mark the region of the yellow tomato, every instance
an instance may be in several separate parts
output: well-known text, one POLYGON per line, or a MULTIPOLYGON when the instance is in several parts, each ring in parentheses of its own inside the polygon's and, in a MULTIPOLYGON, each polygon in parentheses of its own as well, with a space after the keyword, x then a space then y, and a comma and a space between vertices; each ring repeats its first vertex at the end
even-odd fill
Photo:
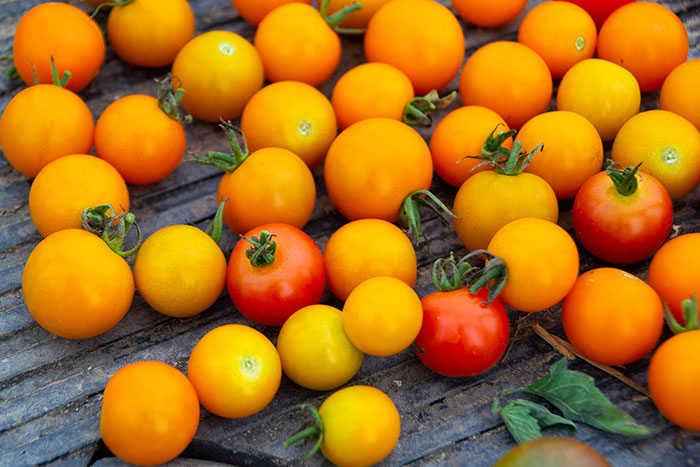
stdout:
MULTIPOLYGON (((362 0, 360 9, 349 14, 339 25, 340 27, 344 28, 359 29, 366 28, 369 22, 378 9, 391 0, 362 0)), ((357 0, 330 0, 328 6, 328 14, 330 15, 339 11, 345 7, 358 3, 357 0)))
POLYGON ((660 109, 671 111, 682 116, 690 121, 700 130, 700 87, 696 85, 700 80, 700 57, 683 63, 674 68, 666 78, 661 88, 659 99, 659 105, 660 109))

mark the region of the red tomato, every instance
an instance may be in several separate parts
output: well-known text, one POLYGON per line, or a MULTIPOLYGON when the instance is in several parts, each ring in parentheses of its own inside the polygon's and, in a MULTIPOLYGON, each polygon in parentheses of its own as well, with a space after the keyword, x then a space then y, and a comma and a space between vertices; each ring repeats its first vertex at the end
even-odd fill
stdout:
POLYGON ((634 2, 636 0, 566 0, 581 7, 588 12, 595 22, 596 26, 599 28, 610 14, 615 10, 621 6, 628 3, 634 2))
POLYGON ((273 263, 256 267, 246 255, 252 244, 243 239, 239 240, 231 253, 227 274, 227 283, 229 295, 237 309, 248 318, 257 323, 269 326, 281 326, 296 311, 306 306, 319 303, 325 288, 325 269, 323 256, 319 248, 310 237, 301 230, 291 225, 278 223, 262 225, 247 232, 244 236, 252 241, 254 236, 261 240, 261 232, 266 231, 274 235, 270 240, 276 244, 273 263))

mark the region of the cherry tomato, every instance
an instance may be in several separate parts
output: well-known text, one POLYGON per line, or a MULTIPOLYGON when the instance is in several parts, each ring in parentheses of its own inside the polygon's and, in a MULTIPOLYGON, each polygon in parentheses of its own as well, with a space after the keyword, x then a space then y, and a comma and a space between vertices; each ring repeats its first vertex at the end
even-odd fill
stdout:
POLYGON ((657 408, 673 423, 688 430, 700 431, 700 401, 697 396, 700 389, 700 363, 696 357, 700 351, 700 330, 693 330, 676 335, 663 342, 654 353, 649 364, 648 375, 648 385, 652 399, 657 408))
POLYGON ((257 25, 267 13, 280 6, 289 3, 303 3, 310 4, 312 0, 231 0, 232 5, 245 20, 254 25, 257 25))
POLYGON ((332 203, 343 216, 350 220, 365 218, 376 218, 393 222, 398 220, 402 203, 408 195, 417 190, 426 190, 430 188, 433 172, 432 158, 428 146, 418 132, 402 122, 386 118, 370 118, 353 124, 338 135, 329 148, 324 167, 324 178, 327 191, 332 203))
POLYGON ((511 221, 498 230, 489 243, 487 250, 492 254, 505 260, 509 277, 499 296, 503 303, 517 310, 528 312, 540 311, 554 306, 567 295, 577 278, 579 270, 579 254, 574 240, 563 228, 553 222, 538 218, 522 218, 511 221))
POLYGON ((465 49, 464 34, 458 21, 448 8, 438 2, 423 0, 405 0, 398 2, 389 2, 380 8, 371 19, 364 36, 364 51, 368 62, 383 62, 394 66, 404 72, 413 84, 416 94, 422 95, 434 89, 440 90, 447 86, 458 73, 464 58, 465 49))
POLYGON ((685 118, 690 121, 700 130, 700 89, 696 85, 700 80, 700 59, 694 59, 683 63, 674 68, 666 78, 661 88, 659 99, 659 108, 673 112, 685 118))
POLYGON ((275 396, 281 381, 281 363, 276 349, 267 337, 253 328, 238 324, 230 324, 217 327, 205 334, 198 342, 193 349, 188 362, 187 374, 197 393, 200 403, 209 411, 218 416, 229 418, 242 418, 255 414, 267 406, 275 396))
POLYGON ((655 177, 666 189, 673 200, 679 199, 694 190, 700 181, 700 131, 684 118, 671 112, 663 110, 649 110, 638 114, 629 119, 621 128, 613 144, 611 156, 613 160, 624 166, 635 165, 642 162, 641 169, 655 177))
POLYGON ((641 358, 654 348, 658 341, 662 331, 664 320, 663 308, 658 296, 653 289, 639 278, 619 269, 605 267, 590 270, 579 276, 571 290, 564 300, 562 307, 562 323, 566 334, 571 343, 587 358, 606 365, 621 365, 633 362, 641 358))
POLYGON ((66 155, 44 166, 33 182, 29 194, 29 208, 34 224, 41 235, 45 237, 56 231, 70 228, 80 229, 82 224, 83 209, 103 204, 110 204, 117 212, 111 214, 116 215, 129 210, 129 195, 125 181, 116 169, 106 162, 94 156, 83 154, 66 155))
POLYGON ((22 291, 25 303, 33 318, 46 330, 58 336, 73 339, 83 339, 97 336, 114 327, 128 311, 134 295, 134 278, 128 263, 110 249, 100 237, 81 229, 64 229, 49 235, 34 248, 25 265, 22 278, 22 291))
MULTIPOLYGON (((342 21, 338 25, 343 28, 356 29, 366 28, 374 15, 382 6, 391 0, 363 0, 361 3, 362 7, 358 10, 351 13, 342 21)), ((347 6, 350 6, 357 2, 357 0, 330 0, 328 6, 328 14, 331 15, 347 6)))
POLYGON ((680 324, 685 324, 681 303, 695 295, 700 298, 700 251, 700 233, 688 233, 673 238, 661 246, 652 259, 648 269, 647 281, 667 304, 675 318, 680 324))
POLYGON ((277 340, 277 349, 280 355, 283 372, 293 381, 303 387, 314 390, 325 391, 334 389, 348 382, 360 369, 364 356, 362 352, 356 348, 348 338, 343 328, 343 316, 341 310, 327 305, 317 304, 302 308, 292 314, 285 322, 280 330, 277 340))
POLYGON ((12 166, 20 172, 30 177, 35 177, 42 168, 50 162, 63 156, 71 154, 88 154, 92 148, 94 132, 94 121, 90 110, 82 99, 71 91, 54 85, 44 84, 29 87, 23 90, 10 100, 0 118, 0 145, 5 157, 12 166))
POLYGON ((651 1, 641 1, 627 4, 615 10, 605 21, 599 31, 597 47, 597 56, 615 63, 627 69, 635 76, 643 93, 659 89, 667 75, 678 65, 686 61, 689 49, 688 34, 682 21, 667 7, 651 1))
POLYGON ((596 27, 600 29, 605 20, 610 14, 621 6, 636 1, 634 0, 566 0, 569 2, 578 5, 587 11, 596 24, 596 27))
POLYGON ((575 439, 562 437, 543 437, 528 441, 511 449, 496 462, 493 467, 514 467, 543 466, 547 465, 556 466, 573 465, 591 467, 610 467, 609 462, 598 452, 588 445, 575 439))
POLYGON ((347 223, 332 234, 324 250, 324 258, 327 274, 327 281, 331 290, 341 301, 345 301, 352 290, 363 281, 377 276, 389 276, 398 278, 413 288, 417 274, 417 263, 415 250, 408 236, 396 225, 380 219, 363 219, 347 223))
POLYGON ((13 43, 14 64, 22 80, 28 85, 34 85, 34 69, 39 83, 52 83, 53 79, 51 58, 55 63, 59 76, 63 76, 66 71, 70 71, 71 76, 66 85, 67 89, 77 92, 85 88, 97 74, 103 64, 105 53, 105 40, 99 27, 85 12, 74 6, 59 2, 46 2, 38 5, 26 12, 20 20, 15 31, 13 43))
POLYGON ((471 55, 465 64, 459 80, 459 94, 464 105, 480 105, 490 108, 502 116, 510 128, 519 128, 528 120, 534 116, 545 111, 549 105, 552 95, 552 77, 546 63, 535 51, 520 43, 509 41, 495 41, 482 46, 471 55))
POLYGON ((512 21, 523 12, 527 4, 527 0, 492 0, 488 2, 484 2, 479 0, 452 0, 451 2, 458 15, 466 21, 474 25, 481 27, 497 27, 502 26, 512 21))
POLYGON ((509 336, 509 321, 505 308, 498 298, 488 305, 487 290, 483 288, 474 296, 466 287, 448 292, 434 292, 426 296, 421 300, 423 312, 422 326, 415 340, 417 357, 430 369, 444 376, 457 377, 470 376, 485 372, 497 363, 507 347, 509 336))
POLYGON ((326 282, 326 272, 321 251, 311 238, 299 228, 287 224, 277 223, 262 225, 246 232, 245 239, 239 240, 232 251, 226 276, 228 291, 233 303, 241 313, 254 322, 268 326, 281 326, 296 311, 304 307, 321 302, 326 282), (273 235, 268 241, 275 243, 274 256, 266 262, 258 262, 246 255, 259 250, 264 256, 267 252, 265 247, 271 245, 263 240, 263 231, 273 235), (253 247, 250 241, 262 243, 253 247))
POLYGON ((199 423, 200 407, 195 389, 184 374, 177 369, 165 363, 154 361, 139 361, 123 367, 110 378, 104 390, 100 416, 100 433, 103 441, 110 451, 125 462, 145 466, 156 465, 168 462, 181 454, 193 439, 199 423))
POLYGON ((185 94, 182 100, 182 106, 195 117, 208 122, 218 122, 222 119, 229 120, 237 118, 250 98, 262 87, 264 79, 262 63, 258 53, 251 43, 241 36, 232 32, 220 30, 207 32, 193 38, 182 47, 175 58, 172 66, 173 88, 184 88, 185 94))
POLYGON ((116 5, 110 11, 107 22, 107 33, 110 45, 121 59, 133 65, 147 67, 161 67, 171 64, 179 51, 193 36, 195 28, 195 20, 193 12, 187 0, 136 0, 124 5, 116 5))

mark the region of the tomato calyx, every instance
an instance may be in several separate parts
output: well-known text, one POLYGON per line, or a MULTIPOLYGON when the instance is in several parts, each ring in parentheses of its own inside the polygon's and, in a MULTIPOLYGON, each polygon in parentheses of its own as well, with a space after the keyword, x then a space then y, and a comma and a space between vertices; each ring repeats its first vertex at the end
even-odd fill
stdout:
MULTIPOLYGON (((72 75, 71 71, 65 70, 63 76, 59 76, 59 74, 52 54, 50 58, 52 69, 52 84, 59 87, 64 88, 72 75)), ((40 84, 38 76, 35 68, 33 62, 31 65, 33 76, 34 81, 34 85, 40 84)), ((11 73, 13 73, 12 69, 8 71, 8 76, 12 76, 11 73)), ((14 73, 16 73, 16 69, 14 69, 14 73)))
POLYGON ((324 0, 320 3, 319 10, 321 15, 332 30, 340 34, 363 34, 367 28, 341 28, 339 25, 348 15, 362 8, 362 4, 358 2, 354 3, 351 5, 347 5, 338 11, 330 15, 327 12, 330 0, 324 0))
POLYGON ((667 324, 674 335, 689 331, 700 329, 700 320, 697 295, 693 295, 692 298, 684 300, 682 303, 684 321, 685 325, 681 325, 674 317, 665 301, 663 302, 665 319, 667 324))
POLYGON ((633 194, 637 191, 638 185, 637 177, 639 168, 642 163, 642 161, 635 166, 630 166, 623 168, 617 163, 609 159, 607 162, 606 174, 609 176, 618 192, 625 197, 633 194))
POLYGON ((415 236, 416 244, 420 243, 420 239, 424 237, 419 210, 420 207, 427 207, 438 215, 445 225, 449 225, 449 221, 446 217, 458 218, 440 199, 428 190, 416 190, 408 194, 402 203, 400 211, 400 218, 408 227, 408 235, 412 234, 415 236))
POLYGON ((457 95, 457 91, 454 91, 443 97, 440 97, 437 90, 434 89, 423 96, 415 97, 408 102, 404 108, 402 118, 405 123, 411 126, 420 126, 430 127, 432 124, 432 116, 430 115, 433 111, 446 108, 454 101, 457 95))
POLYGON ((219 244, 221 238, 223 226, 223 213, 224 207, 229 198, 225 198, 219 205, 215 216, 211 223, 205 231, 205 233, 211 237, 215 242, 215 243, 219 244))
POLYGON ((481 154, 477 156, 466 156, 462 159, 467 158, 471 158, 485 161, 478 164, 470 170, 472 171, 482 166, 489 165, 498 173, 502 175, 513 176, 521 174, 535 153, 543 148, 543 142, 530 151, 523 150, 523 146, 522 142, 518 140, 513 143, 512 149, 502 145, 507 139, 515 135, 517 131, 513 129, 506 131, 497 131, 502 124, 499 123, 496 127, 488 136, 481 150, 481 154))
POLYGON ((285 448, 287 448, 300 441, 304 441, 316 437, 316 442, 312 448, 304 456, 299 459, 300 461, 309 459, 319 450, 323 440, 324 430, 324 425, 323 421, 315 407, 309 404, 302 404, 299 410, 307 410, 311 415, 313 424, 296 433, 282 443, 285 448))
POLYGON ((437 259, 433 264, 432 274, 434 287, 441 292, 449 292, 466 286, 471 294, 475 295, 484 286, 488 291, 488 302, 481 302, 485 305, 490 305, 497 297, 506 284, 508 275, 505 261, 485 250, 475 250, 456 261, 453 252, 449 257, 437 259), (481 266, 476 266, 468 262, 474 258, 486 258, 485 263, 481 266))
POLYGON ((252 236, 250 239, 240 234, 241 239, 249 242, 252 246, 246 250, 246 255, 253 267, 262 267, 274 264, 277 245, 278 244, 271 239, 277 235, 265 230, 260 232, 260 237, 252 236))
POLYGON ((94 19, 98 13, 102 8, 113 7, 124 6, 129 4, 135 0, 113 0, 111 1, 105 2, 98 5, 90 16, 91 19, 94 19))
POLYGON ((186 123, 192 123, 193 117, 182 108, 180 104, 185 93, 185 89, 181 87, 178 87, 177 91, 173 91, 171 75, 169 74, 161 80, 155 79, 159 83, 158 94, 158 106, 168 117, 186 123))
POLYGON ((232 172, 242 164, 249 154, 247 143, 241 130, 237 127, 233 125, 231 121, 226 121, 222 119, 219 125, 223 130, 231 148, 231 153, 226 153, 214 151, 210 151, 207 155, 196 159, 193 162, 200 164, 213 166, 225 172, 232 172))
POLYGON ((84 229, 101 237, 111 250, 120 256, 125 258, 135 253, 139 248, 142 242, 142 234, 138 225, 135 221, 135 215, 132 213, 122 213, 116 216, 112 215, 115 211, 110 204, 103 204, 97 206, 85 208, 82 214, 82 225, 84 229), (133 226, 137 229, 137 239, 134 245, 130 250, 122 250, 128 230, 133 226))

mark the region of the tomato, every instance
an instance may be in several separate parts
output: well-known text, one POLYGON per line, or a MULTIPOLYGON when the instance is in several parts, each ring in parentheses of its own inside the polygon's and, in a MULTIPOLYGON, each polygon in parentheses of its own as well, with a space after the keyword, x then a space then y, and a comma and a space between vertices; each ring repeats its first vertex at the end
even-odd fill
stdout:
POLYGON ((466 21, 474 25, 481 27, 497 27, 502 26, 512 21, 523 12, 527 4, 527 0, 492 0, 489 2, 485 2, 478 0, 452 0, 451 2, 458 15, 466 21))
POLYGON ((348 382, 360 369, 364 356, 362 352, 356 348, 348 338, 343 328, 343 316, 341 310, 327 305, 317 304, 304 307, 293 313, 285 322, 280 330, 277 340, 277 346, 284 374, 300 386, 313 390, 326 391, 334 389, 348 382))
POLYGON ((640 261, 652 255, 665 241, 671 228, 673 219, 673 208, 671 200, 663 186, 651 175, 641 172, 634 176, 636 188, 618 187, 606 172, 600 172, 588 180, 581 188, 575 199, 573 209, 573 224, 578 238, 586 249, 595 256, 607 262, 618 264, 627 264, 640 261))
MULTIPOLYGON (((382 6, 391 0, 363 0, 361 3, 362 7, 358 10, 351 13, 342 21, 338 25, 343 28, 357 29, 366 28, 374 15, 382 6)), ((328 6, 328 14, 331 15, 343 9, 356 3, 356 0, 330 0, 328 6)))
POLYGON ((681 305, 684 300, 689 299, 694 295, 700 297, 700 250, 700 233, 688 233, 673 238, 665 243, 654 255, 648 269, 647 281, 667 304, 676 320, 682 325, 685 321, 681 305))
POLYGON ((116 215, 129 210, 129 195, 125 181, 113 166, 98 158, 84 153, 65 156, 55 160, 44 167, 33 181, 29 195, 29 208, 34 224, 41 235, 45 237, 56 231, 70 228, 81 229, 83 209, 103 204, 110 204, 117 212, 111 214, 116 215))
POLYGON ((280 6, 289 3, 303 3, 310 4, 312 0, 231 0, 232 5, 243 18, 251 24, 256 25, 260 22, 267 13, 280 6))
POLYGON ((671 112, 663 110, 649 110, 635 115, 623 125, 613 143, 611 155, 612 159, 624 166, 635 165, 642 162, 642 170, 654 176, 667 190, 672 200, 678 199, 693 191, 700 181, 700 131, 684 118, 671 112))
POLYGON ((232 250, 226 275, 228 292, 235 306, 241 313, 254 322, 268 326, 281 326, 297 310, 320 302, 325 288, 325 268, 321 251, 311 238, 299 228, 286 224, 277 223, 261 225, 245 233, 245 239, 240 239, 232 250), (275 244, 274 256, 267 261, 258 263, 247 255, 257 251, 268 253, 266 247, 275 244), (272 235, 267 245, 265 238, 272 235))
POLYGON ((562 304, 562 323, 566 334, 571 343, 587 358, 596 362, 608 365, 622 365, 638 360, 652 350, 657 343, 663 329, 664 317, 663 307, 656 292, 648 285, 637 277, 619 269, 603 267, 587 271, 578 278, 562 304))
POLYGON ((73 339, 83 339, 97 336, 114 327, 128 311, 134 295, 134 278, 128 263, 110 249, 100 237, 81 229, 64 229, 49 235, 36 246, 25 263, 22 279, 22 291, 25 303, 33 318, 46 330, 58 336, 73 339))
POLYGON ((339 127, 342 130, 354 123, 368 118, 379 117, 391 118, 399 121, 403 120, 403 112, 406 105, 414 97, 413 86, 404 73, 394 66, 379 62, 361 64, 351 69, 341 76, 334 86, 331 101, 339 127))
POLYGON ((437 2, 425 0, 403 0, 394 2, 389 2, 377 10, 369 23, 364 36, 364 50, 367 61, 388 63, 403 71, 412 82, 416 94, 422 95, 434 89, 440 90, 447 86, 458 73, 464 59, 465 47, 464 35, 460 24, 448 8, 437 2))
POLYGON ((581 60, 571 67, 562 78, 557 94, 556 102, 557 110, 567 110, 575 112, 585 117, 595 126, 604 142, 612 140, 625 122, 639 111, 641 99, 639 86, 634 76, 624 68, 609 61, 596 58, 581 60))
POLYGON ((147 67, 161 67, 171 64, 179 51, 193 36, 195 28, 195 20, 193 12, 187 0, 136 0, 124 5, 116 5, 110 11, 107 22, 107 33, 110 45, 121 59, 132 65, 147 67))
POLYGON ((505 261, 508 273, 508 279, 499 296, 503 303, 517 310, 528 312, 540 311, 554 306, 567 295, 577 278, 579 270, 579 255, 575 242, 565 230, 554 222, 538 218, 522 218, 511 221, 498 230, 490 241, 487 248, 489 252, 505 261))
POLYGON ((626 68, 635 76, 643 93, 659 89, 667 75, 678 65, 686 61, 689 49, 688 34, 682 21, 667 7, 651 1, 641 1, 627 4, 614 11, 605 21, 599 31, 597 47, 597 57, 608 60, 626 68))
POLYGON ((420 299, 412 287, 399 279, 387 276, 378 276, 366 280, 357 285, 349 294, 344 304, 342 316, 344 329, 351 342, 363 353, 376 356, 388 356, 401 352, 410 346, 421 328, 422 314, 420 299))
MULTIPOLYGON (((458 187, 462 185, 466 179, 478 172, 488 170, 488 166, 475 167, 481 162, 476 159, 465 158, 465 156, 477 156, 481 154, 481 149, 488 135, 494 130, 507 132, 509 129, 502 117, 492 110, 482 106, 472 105, 467 105, 451 112, 442 118, 433 131, 430 141, 430 149, 435 170, 440 177, 451 185, 458 187)), ((512 148, 512 140, 508 139, 504 144, 508 148, 512 148)))
POLYGON ((35 84, 34 69, 39 83, 52 83, 53 79, 51 58, 55 63, 59 76, 63 76, 67 70, 72 74, 66 85, 67 89, 77 92, 85 88, 97 74, 103 64, 105 53, 105 41, 99 26, 84 12, 76 7, 65 3, 48 2, 37 5, 24 14, 17 25, 13 41, 13 50, 14 64, 20 77, 28 86, 35 84))
POLYGON ((166 114, 159 106, 158 99, 145 95, 130 95, 118 99, 109 105, 99 117, 95 129, 95 150, 98 156, 108 162, 116 168, 129 184, 147 184, 159 181, 175 170, 185 152, 186 144, 186 135, 182 123, 166 114))
POLYGON ((575 465, 581 467, 610 467, 608 461, 598 452, 588 445, 575 439, 562 437, 544 437, 531 440, 512 448, 495 463, 493 467, 535 467, 554 466, 575 465))
POLYGON ((275 396, 281 382, 281 365, 279 356, 275 347, 265 335, 251 327, 238 324, 230 324, 214 328, 202 337, 193 349, 188 362, 187 374, 197 393, 200 403, 209 411, 218 416, 229 418, 241 418, 255 414, 267 406, 275 396))
POLYGON ((506 349, 509 338, 509 320, 504 306, 498 298, 486 306, 488 291, 483 287, 475 296, 466 287, 447 292, 434 292, 425 296, 421 301, 423 312, 422 326, 415 340, 417 357, 430 369, 444 376, 457 377, 472 376, 486 371, 498 362, 506 349))
POLYGON ((518 30, 518 41, 538 53, 545 61, 551 73, 553 78, 561 78, 572 65, 584 59, 591 58, 595 53, 597 37, 597 30, 594 21, 586 11, 573 3, 565 2, 547 2, 538 4, 526 14, 518 30))
POLYGON ((10 100, 0 118, 0 146, 6 159, 16 170, 30 177, 35 177, 42 168, 50 162, 63 156, 71 154, 88 154, 92 148, 94 132, 94 121, 90 110, 82 99, 71 91, 53 85, 45 84, 30 87, 23 90, 10 100))
POLYGON ((158 230, 147 238, 139 248, 134 264, 134 273, 136 288, 147 303, 155 310, 166 315, 176 317, 188 317, 199 313, 210 307, 221 294, 225 285, 227 265, 225 256, 215 241, 207 234, 195 227, 188 225, 172 225, 158 230))
POLYGON ((553 111, 539 114, 525 123, 517 135, 517 140, 521 141, 525 150, 531 150, 540 144, 544 145, 527 166, 524 171, 539 175, 552 187, 558 199, 569 199, 574 197, 581 186, 586 180, 601 170, 604 157, 603 144, 595 127, 585 118, 577 113, 566 111, 553 111))
POLYGON ((194 437, 199 423, 200 407, 196 392, 186 376, 177 369, 165 363, 154 361, 138 361, 122 368, 110 378, 104 390, 100 415, 100 433, 103 441, 110 451, 125 462, 145 466, 156 465, 170 461, 182 453, 194 437))
POLYGON ((659 100, 659 108, 673 112, 685 118, 690 121, 700 130, 700 90, 695 84, 700 81, 700 59, 694 59, 683 63, 674 68, 665 79, 660 91, 659 100))
POLYGON ((315 7, 302 3, 289 3, 276 8, 266 15, 258 26, 254 39, 254 44, 260 55, 267 80, 273 82, 289 80, 302 82, 315 86, 322 84, 333 74, 340 60, 341 52, 340 39, 315 7))
POLYGON ((172 67, 173 89, 182 88, 186 91, 182 101, 182 106, 195 117, 208 122, 218 122, 222 119, 229 120, 237 118, 250 98, 262 87, 264 79, 262 62, 258 53, 251 43, 241 36, 229 31, 217 30, 204 33, 193 38, 182 47, 174 59, 172 67))
POLYGON ((465 64, 459 80, 459 94, 464 105, 480 105, 490 108, 502 116, 510 128, 518 128, 532 117, 545 111, 549 105, 552 95, 552 77, 546 63, 535 51, 520 43, 509 41, 495 41, 482 46, 471 55, 465 64))
POLYGON ((601 27, 605 20, 610 14, 621 6, 636 1, 634 0, 566 0, 569 2, 578 5, 587 11, 596 24, 597 28, 601 27))
POLYGON ((362 219, 345 224, 332 234, 324 250, 324 261, 327 273, 327 281, 331 290, 341 301, 345 301, 352 290, 363 281, 377 276, 389 276, 398 278, 413 288, 417 275, 417 263, 415 250, 408 236, 396 225, 380 219, 362 219))
POLYGON ((377 218, 393 222, 399 219, 400 209, 405 198, 414 191, 429 189, 432 181, 433 169, 431 154, 428 146, 417 131, 401 122, 386 118, 370 118, 353 124, 338 135, 329 148, 324 167, 324 178, 327 191, 333 205, 346 219, 377 218))
POLYGON ((700 330, 693 330, 676 335, 663 342, 654 353, 649 364, 648 375, 648 386, 653 402, 666 418, 675 424, 688 430, 700 431, 700 401, 697 396, 700 389, 700 363, 696 357, 700 351, 700 330))
POLYGON ((315 88, 305 83, 287 81, 267 85, 253 96, 246 106, 241 117, 241 129, 246 136, 250 150, 254 151, 267 147, 278 147, 290 150, 301 158, 311 169, 323 160, 330 145, 337 133, 337 126, 332 105, 324 95, 315 88))

